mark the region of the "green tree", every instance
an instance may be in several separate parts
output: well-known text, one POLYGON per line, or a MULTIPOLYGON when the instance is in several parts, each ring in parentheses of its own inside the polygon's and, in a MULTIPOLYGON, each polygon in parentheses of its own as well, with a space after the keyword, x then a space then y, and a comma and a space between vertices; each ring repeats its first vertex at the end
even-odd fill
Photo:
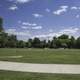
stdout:
POLYGON ((44 40, 40 42, 40 48, 45 48, 46 46, 46 40, 44 40))
POLYGON ((32 48, 34 46, 32 44, 33 40, 31 39, 29 39, 26 45, 27 46, 29 47, 27 48, 32 48))
POLYGON ((75 48, 76 42, 75 38, 72 36, 71 35, 70 42, 70 48, 75 48))
POLYGON ((80 49, 80 37, 78 37, 76 41, 76 47, 80 49))
POLYGON ((40 48, 40 43, 41 43, 39 38, 34 38, 32 44, 33 47, 36 48, 40 48))
POLYGON ((22 48, 26 47, 25 42, 21 40, 20 40, 18 41, 17 42, 17 48, 22 48))
POLYGON ((0 45, 1 49, 2 47, 6 47, 8 39, 8 34, 3 32, 1 32, 0 35, 0 45))
POLYGON ((9 35, 8 38, 8 42, 7 43, 8 47, 9 47, 13 48, 17 46, 17 39, 15 35, 9 35))
POLYGON ((3 20, 4 19, 0 18, 0 32, 3 32, 3 20))
POLYGON ((70 37, 68 35, 64 34, 60 36, 59 35, 58 39, 68 39, 70 37))

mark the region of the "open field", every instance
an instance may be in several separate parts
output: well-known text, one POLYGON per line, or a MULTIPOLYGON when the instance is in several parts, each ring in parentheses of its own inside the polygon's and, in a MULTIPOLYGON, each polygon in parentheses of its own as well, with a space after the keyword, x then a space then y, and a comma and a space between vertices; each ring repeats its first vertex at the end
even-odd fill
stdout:
POLYGON ((53 63, 56 64, 54 63, 58 64, 56 63, 61 64, 80 64, 80 50, 78 49, 64 49, 66 50, 62 49, 11 49, 3 48, 5 49, 1 48, 0 51, 0 60, 3 61, 10 61, 19 62, 34 63, 45 63, 50 64, 48 63, 53 63))
POLYGON ((0 71, 0 80, 80 80, 80 75, 72 75, 58 74, 47 74, 33 73, 26 73, 18 72, 4 71, 0 71))

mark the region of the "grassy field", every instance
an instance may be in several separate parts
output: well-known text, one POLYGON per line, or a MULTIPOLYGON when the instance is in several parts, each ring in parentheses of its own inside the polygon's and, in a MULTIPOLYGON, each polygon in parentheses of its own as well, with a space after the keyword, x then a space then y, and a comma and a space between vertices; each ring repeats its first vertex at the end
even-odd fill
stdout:
POLYGON ((80 80, 80 75, 72 75, 58 74, 46 74, 32 73, 26 73, 18 72, 4 71, 0 71, 0 80, 80 80))
POLYGON ((0 60, 5 61, 11 61, 22 62, 37 63, 49 63, 47 64, 52 63, 56 63, 61 64, 59 63, 70 64, 80 64, 80 50, 78 49, 74 50, 76 49, 69 49, 71 50, 67 49, 63 50, 64 49, 9 49, 5 48, 7 49, 0 49, 0 60))

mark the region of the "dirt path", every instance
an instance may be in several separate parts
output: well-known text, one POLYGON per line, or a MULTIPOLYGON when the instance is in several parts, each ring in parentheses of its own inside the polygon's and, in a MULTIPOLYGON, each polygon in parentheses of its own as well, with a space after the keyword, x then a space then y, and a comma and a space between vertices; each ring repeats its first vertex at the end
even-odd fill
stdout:
POLYGON ((14 71, 27 72, 31 72, 44 73, 57 73, 60 74, 58 73, 63 74, 80 74, 80 65, 75 65, 61 64, 38 64, 24 63, 12 62, 0 61, 0 70, 5 70, 14 71))

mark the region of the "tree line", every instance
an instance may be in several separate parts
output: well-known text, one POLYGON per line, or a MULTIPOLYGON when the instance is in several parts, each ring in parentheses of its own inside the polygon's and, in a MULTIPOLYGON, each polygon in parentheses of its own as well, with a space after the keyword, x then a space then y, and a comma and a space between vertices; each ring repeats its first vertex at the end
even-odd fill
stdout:
POLYGON ((77 38, 77 39, 73 36, 69 37, 69 35, 64 34, 58 37, 53 37, 53 39, 51 40, 45 41, 47 40, 40 40, 40 39, 36 37, 33 39, 28 39, 28 41, 26 41, 26 42, 22 40, 18 40, 16 36, 17 35, 9 35, 7 32, 6 34, 3 28, 3 20, 4 19, 0 18, 0 48, 56 48, 54 49, 61 48, 67 48, 72 49, 70 48, 80 49, 80 37, 77 38))

